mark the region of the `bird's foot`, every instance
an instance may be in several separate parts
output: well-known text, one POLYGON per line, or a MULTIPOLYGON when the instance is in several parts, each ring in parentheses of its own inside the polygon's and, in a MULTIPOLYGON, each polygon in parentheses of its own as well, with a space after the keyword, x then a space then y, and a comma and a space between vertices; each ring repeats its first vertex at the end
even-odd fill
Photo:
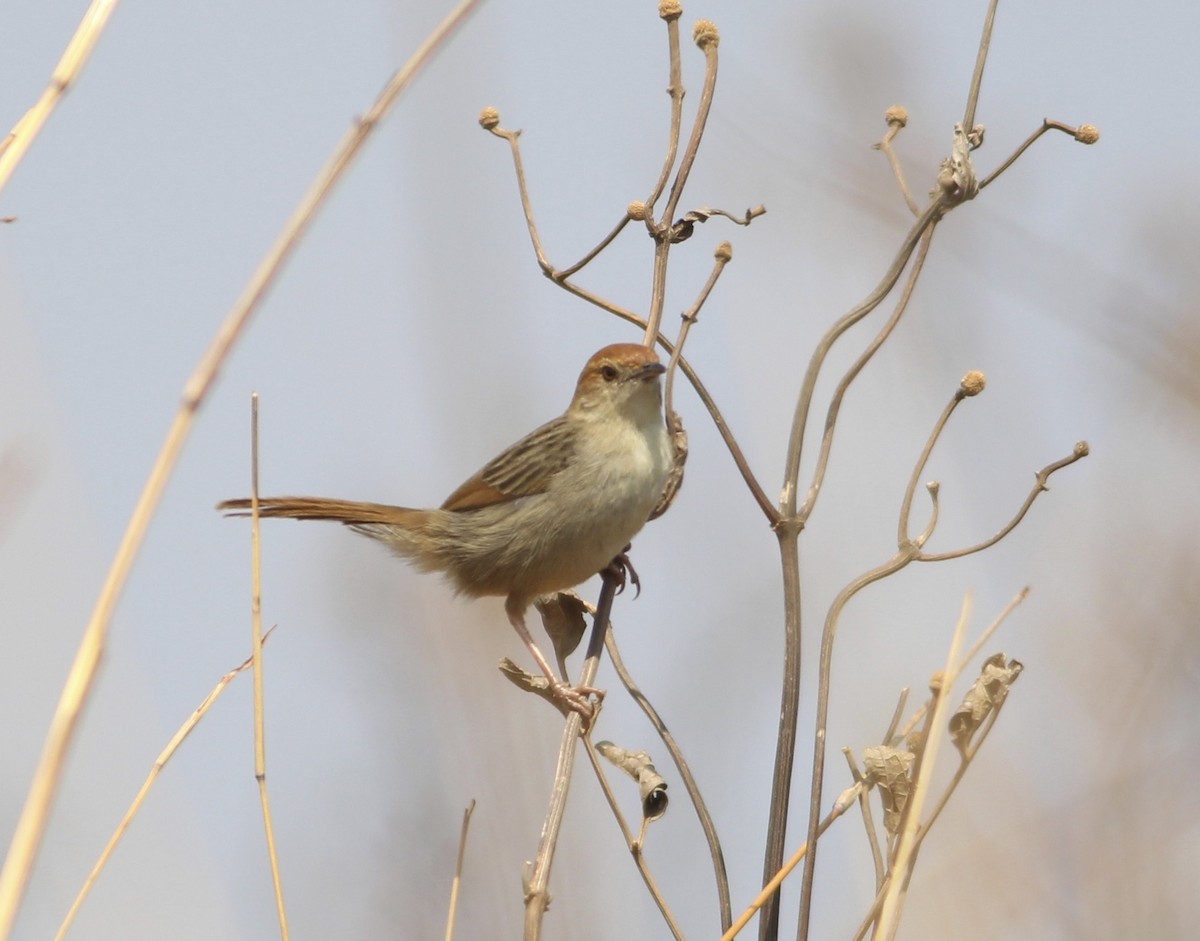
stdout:
POLYGON ((582 686, 573 686, 563 680, 556 680, 549 689, 552 700, 565 716, 572 712, 576 712, 581 716, 584 730, 588 729, 601 708, 605 691, 594 687, 582 686))
POLYGON ((627 544, 624 550, 618 555, 601 571, 600 575, 613 579, 617 586, 616 590, 618 594, 623 592, 627 583, 631 583, 635 589, 635 598, 640 595, 640 579, 628 555, 631 545, 627 544))

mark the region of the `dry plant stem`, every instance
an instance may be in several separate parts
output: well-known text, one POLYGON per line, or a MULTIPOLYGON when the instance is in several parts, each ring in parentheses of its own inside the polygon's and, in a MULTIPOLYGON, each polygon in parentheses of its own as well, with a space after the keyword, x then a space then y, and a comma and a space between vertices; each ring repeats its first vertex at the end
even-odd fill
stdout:
MULTIPOLYGON (((913 541, 908 534, 912 503, 918 483, 923 474, 932 450, 951 416, 957 407, 967 396, 960 387, 943 409, 916 462, 905 491, 899 516, 897 535, 897 544, 903 547, 913 542, 918 547, 924 544, 932 533, 929 528, 913 541)), ((931 490, 931 494, 936 494, 936 488, 931 490)))
POLYGON ((919 829, 916 838, 916 845, 914 852, 919 848, 922 841, 940 816, 994 726, 1005 703, 1001 702, 992 711, 986 722, 977 733, 972 744, 961 758, 959 765, 928 819, 919 829))
MULTIPOLYGON (((211 691, 178 730, 155 760, 149 773, 96 862, 54 936, 54 941, 61 941, 67 934, 81 907, 146 798, 164 767, 235 677, 252 666, 253 660, 252 655, 236 667, 224 674, 211 691)), ((271 635, 269 630, 263 640, 271 635)))
MULTIPOLYGON (((660 333, 662 314, 665 302, 668 262, 671 245, 669 238, 663 235, 656 240, 651 280, 651 294, 648 314, 643 343, 649 345, 655 343, 660 333)), ((666 225, 670 224, 668 219, 666 225)))
POLYGON ((842 750, 855 783, 861 785, 858 800, 871 853, 876 877, 876 890, 879 891, 885 878, 885 868, 882 851, 879 843, 878 832, 874 823, 870 797, 870 789, 865 782, 853 754, 853 750, 845 746, 842 750))
MULTIPOLYGON (((960 386, 944 409, 930 434, 914 468, 902 505, 897 553, 890 559, 851 582, 835 598, 827 614, 821 641, 816 708, 817 712, 811 782, 807 842, 813 847, 806 860, 801 886, 800 914, 797 938, 802 941, 807 937, 811 907, 816 855, 816 830, 821 808, 831 675, 832 651, 841 612, 852 597, 870 584, 897 572, 919 556, 921 546, 932 533, 933 522, 917 540, 907 538, 905 522, 910 511, 912 494, 933 448, 957 405, 966 396, 960 386)), ((930 487, 930 493, 934 500, 936 519, 936 488, 930 487)))
POLYGON ((608 245, 612 243, 631 219, 627 211, 622 218, 606 236, 592 249, 573 265, 553 272, 552 276, 556 281, 568 278, 583 268, 598 256, 608 245))
MULTIPOLYGON (((756 912, 767 908, 769 902, 777 899, 776 893, 784 880, 805 857, 809 843, 804 843, 766 883, 761 891, 742 914, 721 937, 720 941, 732 941, 750 921, 756 912)), ((824 834, 828 829, 844 812, 844 808, 835 807, 818 827, 818 835, 824 834)))
POLYGON ((690 138, 681 158, 668 198, 667 204, 660 216, 660 224, 664 230, 670 227, 671 221, 675 216, 699 149, 713 101, 718 69, 718 42, 708 42, 704 47, 706 62, 705 78, 690 138))
MULTIPOLYGON (((775 527, 779 544, 785 607, 785 643, 780 712, 767 835, 765 844, 763 877, 764 887, 769 884, 782 866, 798 725, 801 660, 800 630, 801 604, 800 568, 798 530, 786 527, 781 523, 775 527)), ((773 895, 765 902, 759 924, 759 941, 773 941, 778 937, 779 895, 773 895)))
MULTIPOLYGON (((627 213, 601 241, 577 262, 563 269, 557 269, 550 261, 544 250, 534 216, 519 143, 521 130, 509 130, 498 126, 489 129, 490 133, 506 141, 509 145, 518 185, 519 196, 529 235, 538 265, 548 278, 578 294, 579 290, 569 287, 568 279, 592 261, 618 236, 631 219, 627 213)), ((599 306, 605 307, 607 303, 597 298, 586 297, 599 306)))
MULTIPOLYGON (((975 757, 993 728, 1004 704, 1000 704, 993 712, 988 721, 979 731, 972 746, 961 760, 945 790, 940 797, 928 820, 920 826, 914 838, 913 860, 914 860, 928 834, 960 784, 975 757)), ((877 917, 892 877, 890 873, 851 941, 861 941, 865 936, 877 917)), ((969 654, 960 659, 960 668, 955 674, 956 678, 962 666, 974 658, 969 654)), ((925 706, 921 715, 928 710, 925 706)))
MULTIPOLYGON (((643 329, 645 335, 671 353, 675 346, 651 328, 648 320, 571 282, 568 276, 593 258, 599 249, 588 254, 583 261, 569 269, 557 270, 549 261, 543 249, 534 218, 519 145, 520 132, 494 127, 488 131, 509 144, 518 184, 519 196, 538 265, 551 280, 573 295, 643 329)), ((754 475, 740 447, 711 396, 687 361, 680 358, 679 366, 697 392, 713 420, 754 498, 772 527, 778 525, 779 513, 754 475)), ((676 20, 670 20, 667 25, 672 39, 672 120, 671 142, 663 174, 654 196, 661 192, 672 165, 679 135, 680 113, 683 91, 678 76, 678 41, 676 20)), ((665 293, 665 257, 669 244, 663 239, 656 249, 653 297, 663 297, 665 293)), ((615 236, 615 229, 601 246, 615 236)), ((653 223, 648 217, 647 222, 654 232, 653 223)), ((647 200, 647 212, 653 201, 647 200)))
POLYGON ((897 154, 892 146, 892 142, 902 128, 901 124, 893 124, 885 135, 876 146, 886 157, 888 161, 904 199, 914 216, 920 215, 920 207, 912 195, 904 174, 903 169, 897 154))
POLYGON ((685 937, 650 869, 644 857, 644 847, 640 836, 635 838, 629 828, 623 815, 599 757, 592 743, 589 735, 584 735, 584 744, 593 769, 621 830, 628 849, 643 880, 651 896, 657 905, 675 941, 684 941, 685 937))
POLYGON ((16 168, 57 105, 77 80, 103 30, 117 5, 117 0, 93 0, 76 30, 52 74, 50 82, 37 102, 20 119, 4 141, 0 143, 0 192, 4 188, 16 168))
POLYGON ((645 203, 647 210, 646 221, 649 228, 653 223, 653 207, 665 189, 677 156, 682 124, 682 105, 686 93, 682 83, 682 76, 679 31, 679 16, 674 16, 666 20, 669 51, 669 80, 667 90, 671 100, 671 117, 667 150, 659 178, 645 203))
POLYGON ((727 251, 721 251, 728 243, 723 243, 716 253, 713 267, 707 280, 696 300, 690 308, 681 315, 681 324, 679 333, 667 367, 664 398, 666 415, 673 415, 673 391, 676 369, 691 326, 697 322, 699 313, 732 255, 727 251))
POLYGON ((1043 120, 1042 125, 1029 136, 1001 165, 984 179, 978 186, 981 191, 1008 169, 1035 142, 1048 131, 1055 130, 1076 136, 1078 129, 1062 122, 1052 120, 1047 118, 1043 120))
POLYGON ((657 711, 630 674, 621 656, 614 635, 610 632, 605 641, 610 660, 618 677, 633 700, 647 717, 666 748, 678 772, 694 808, 708 844, 713 865, 720 909, 721 924, 724 931, 731 925, 732 913, 728 878, 724 857, 717 830, 692 772, 677 742, 657 711))
MULTIPOLYGON (((963 779, 969 767, 993 728, 1004 703, 994 709, 987 722, 977 733, 971 746, 961 758, 955 773, 940 797, 928 820, 920 826, 914 840, 914 859, 923 842, 963 779)), ((960 657, 946 681, 947 689, 954 685, 968 664, 973 661, 980 651, 1015 608, 1027 598, 1030 590, 1026 586, 1002 610, 966 653, 960 657)), ((864 937, 877 916, 891 877, 890 873, 854 936, 852 941, 860 941, 864 937)), ((898 738, 888 737, 889 743, 905 739, 911 732, 927 715, 931 703, 927 701, 916 712, 899 732, 898 738)))
POLYGON ((717 75, 718 58, 716 41, 705 44, 706 70, 705 79, 691 134, 678 166, 665 207, 652 231, 656 244, 651 298, 644 341, 649 346, 658 338, 665 299, 665 289, 667 262, 671 245, 670 234, 672 223, 698 151, 712 104, 717 75))
POLYGON ((830 399, 817 461, 812 480, 803 505, 799 512, 800 519, 807 520, 823 483, 832 447, 836 423, 840 413, 840 407, 850 386, 878 350, 891 334, 907 308, 927 257, 934 230, 931 225, 922 235, 906 282, 892 314, 862 353, 842 377, 830 399))
POLYGON ((901 691, 897 704, 887 730, 881 741, 886 745, 891 745, 897 729, 903 716, 903 712, 910 692, 909 688, 905 687, 901 691))
POLYGON ((258 395, 255 391, 251 397, 251 482, 252 646, 254 710, 255 777, 258 787, 266 844, 282 941, 290 939, 266 776, 262 651, 263 641, 261 610, 261 548, 259 500, 258 395))
POLYGON ((445 941, 452 941, 453 937, 464 862, 467 839, 471 817, 477 803, 473 798, 464 812, 460 835, 454 875, 452 883, 445 935, 445 941))
MULTIPOLYGON (((1029 595, 1030 589, 1027 585, 1012 598, 959 661, 952 675, 952 683, 956 681, 968 664, 973 661, 985 645, 1009 616, 1029 595)), ((912 731, 924 718, 927 712, 929 703, 927 702, 920 707, 898 732, 893 728, 884 744, 895 745, 907 738, 912 731)), ((976 740, 982 740, 981 734, 976 740)))
POLYGON ((634 846, 635 838, 621 809, 599 755, 591 739, 590 733, 584 733, 583 742, 597 780, 614 816, 628 848, 632 851, 634 846))
POLYGON ((827 730, 832 650, 841 613, 851 598, 867 586, 904 568, 916 555, 917 547, 911 543, 901 547, 895 555, 883 564, 861 575, 842 589, 833 601, 827 614, 821 640, 817 703, 817 712, 811 784, 810 789, 809 824, 806 841, 811 850, 806 857, 801 889, 800 919, 797 936, 802 941, 807 937, 817 845, 819 814, 822 798, 826 734, 827 730))
MULTIPOLYGON (((550 801, 543 826, 537 855, 526 883, 524 941, 535 941, 540 937, 541 925, 549 900, 548 886, 553 859, 564 815, 571 780, 576 742, 582 730, 582 716, 573 710, 566 719, 562 735, 550 801)), ((607 631, 616 584, 612 576, 602 575, 603 582, 593 618, 593 627, 579 681, 581 687, 593 687, 607 631)))
POLYGON ((904 810, 899 838, 891 869, 891 875, 874 933, 875 941, 891 941, 897 930, 902 895, 901 883, 907 885, 915 850, 921 812, 927 795, 951 704, 952 677, 970 616, 971 605, 969 595, 964 601, 961 614, 955 629, 943 673, 933 681, 934 703, 923 744, 919 752, 913 775, 914 784, 904 810))
POLYGON ((998 0, 990 0, 984 23, 975 66, 967 98, 963 121, 963 128, 969 132, 974 126, 977 107, 985 65, 990 48, 991 37, 998 4, 998 0))
POLYGON ((1089 448, 1086 442, 1081 441, 1076 444, 1072 454, 1048 465, 1037 472, 1035 484, 1021 507, 1011 520, 993 536, 975 545, 958 550, 930 554, 922 553, 917 556, 917 561, 926 562, 933 562, 959 558, 981 551, 997 543, 1011 532, 1024 518, 1039 494, 1048 490, 1048 480, 1053 473, 1076 462, 1089 454, 1089 448))
MULTIPOLYGON (((780 504, 781 526, 801 528, 808 517, 797 517, 798 481, 805 434, 818 375, 832 346, 847 331, 875 309, 894 287, 926 230, 934 226, 951 205, 944 192, 935 197, 917 219, 906 235, 891 265, 875 289, 858 305, 840 318, 819 341, 810 360, 797 402, 788 447, 784 486, 780 504)), ((806 508, 811 514, 812 505, 806 503, 806 508)))
POLYGON ((225 320, 185 386, 182 401, 136 505, 84 633, 53 718, 30 790, 14 833, 0 879, 0 941, 8 939, 39 847, 63 768, 64 758, 99 667, 112 615, 167 482, 175 466, 199 408, 214 383, 218 370, 324 199, 369 135, 411 80, 481 0, 462 0, 390 81, 366 115, 346 135, 310 189, 225 320))
MULTIPOLYGON (((785 605, 785 643, 780 715, 763 872, 764 883, 778 870, 783 858, 797 731, 801 661, 801 597, 798 538, 819 493, 820 478, 814 478, 815 488, 806 500, 803 515, 797 513, 798 480, 805 432, 819 372, 833 344, 849 329, 870 313, 890 293, 927 230, 931 231, 949 205, 944 193, 933 199, 908 232, 894 260, 878 286, 866 299, 836 322, 818 343, 806 372, 796 406, 788 448, 785 481, 779 506, 773 525, 779 541, 785 605)), ((778 899, 769 901, 760 922, 760 940, 778 937, 778 899)), ((815 813, 810 810, 810 823, 815 825, 815 813)), ((815 839, 810 825, 808 842, 815 839)), ((811 864, 806 862, 806 879, 811 864)))
POLYGON ((490 133, 508 142, 518 184, 519 196, 527 227, 538 265, 546 276, 558 281, 555 268, 549 261, 543 249, 534 218, 519 145, 520 130, 508 130, 500 127, 490 128, 490 133))

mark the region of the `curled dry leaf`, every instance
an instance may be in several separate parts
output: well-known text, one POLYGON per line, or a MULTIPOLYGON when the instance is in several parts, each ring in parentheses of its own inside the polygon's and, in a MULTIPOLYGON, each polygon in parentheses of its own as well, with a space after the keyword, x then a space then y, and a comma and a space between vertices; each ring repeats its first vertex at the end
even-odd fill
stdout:
POLYGON ((643 751, 629 751, 620 747, 609 741, 602 741, 595 744, 596 751, 626 773, 638 783, 644 821, 656 820, 665 813, 668 803, 668 797, 666 793, 667 783, 657 771, 654 766, 650 755, 643 751))
POLYGON ((878 789, 885 814, 884 824, 889 834, 894 835, 898 830, 904 809, 908 801, 911 788, 911 774, 915 758, 914 753, 887 746, 872 746, 863 750, 863 760, 866 780, 878 789))
POLYGON ((509 658, 505 657, 499 663, 498 667, 503 675, 516 686, 521 689, 539 696, 558 705, 550 689, 549 679, 540 674, 531 674, 522 668, 509 658))
POLYGON ((1011 686, 1023 670, 1023 665, 1017 660, 1006 660, 1006 654, 997 653, 987 659, 982 666, 980 674, 949 721, 949 732, 960 752, 964 753, 985 720, 1002 705, 1011 686))
POLYGON ((678 414, 672 412, 668 419, 668 426, 673 450, 674 460, 661 496, 658 503, 647 519, 653 520, 663 515, 669 508, 682 485, 685 465, 689 454, 687 433, 678 414))
POLYGON ((765 206, 760 205, 753 208, 748 208, 743 215, 739 216, 724 210, 705 207, 690 211, 674 223, 669 230, 668 240, 672 243, 679 243, 687 240, 694 232, 695 223, 704 223, 714 216, 721 216, 739 225, 748 226, 754 218, 766 212, 765 206))
POLYGON ((565 660, 578 646, 586 630, 585 603, 574 591, 568 590, 542 596, 535 600, 534 605, 541 617, 544 629, 551 640, 559 660, 565 660))

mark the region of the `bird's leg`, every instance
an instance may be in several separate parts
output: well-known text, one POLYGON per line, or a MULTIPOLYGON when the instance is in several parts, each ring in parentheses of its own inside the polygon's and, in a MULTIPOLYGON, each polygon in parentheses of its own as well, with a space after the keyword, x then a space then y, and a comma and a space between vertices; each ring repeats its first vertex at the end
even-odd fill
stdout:
POLYGON ((622 552, 613 559, 600 574, 610 576, 616 583, 616 592, 621 593, 625 588, 627 580, 635 587, 635 598, 640 596, 640 580, 627 553, 631 548, 631 544, 627 544, 622 552))
POLYGON ((549 662, 534 641, 525 623, 524 612, 506 604, 506 612, 512 625, 519 635, 548 681, 550 693, 561 707, 580 713, 586 726, 596 714, 596 705, 590 697, 595 696, 598 701, 603 699, 604 691, 596 688, 583 686, 573 686, 556 676, 549 662))

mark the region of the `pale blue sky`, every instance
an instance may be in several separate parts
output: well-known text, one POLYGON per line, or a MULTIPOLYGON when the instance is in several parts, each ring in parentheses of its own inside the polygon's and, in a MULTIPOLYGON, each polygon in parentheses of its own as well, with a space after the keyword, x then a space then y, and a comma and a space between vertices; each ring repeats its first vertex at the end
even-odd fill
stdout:
MULTIPOLYGON (((969 561, 908 571, 854 603, 845 618, 830 739, 831 794, 845 785, 837 747, 870 745, 884 730, 899 686, 921 687, 939 665, 964 591, 972 590, 980 627, 1025 583, 1035 592, 995 645, 1028 666, 1005 716, 923 862, 906 918, 913 936, 1159 936, 1198 917, 1194 892, 1168 881, 1196 869, 1196 817, 1163 778, 1196 766, 1196 615, 1186 596, 1196 561, 1196 243, 1194 6, 1075 2, 1002 4, 978 116, 988 133, 976 165, 990 170, 1045 117, 1101 127, 1096 148, 1048 135, 985 195, 944 222, 907 321, 849 396, 826 489, 803 545, 810 638, 837 588, 890 553, 903 483, 932 421, 966 369, 984 369, 990 388, 956 416, 926 475, 942 481, 941 548, 990 535, 1022 500, 1036 470, 1087 437, 1094 457, 1066 471, 1007 543, 969 561), (1124 861, 1104 870, 1098 846, 1124 861), (1119 846, 1094 841, 1118 826, 1119 846)), ((129 585, 16 937, 47 938, 157 752, 220 675, 248 653, 248 527, 213 513, 215 501, 247 492, 248 393, 262 394, 262 489, 432 506, 499 449, 565 407, 578 367, 597 346, 638 334, 551 286, 533 263, 506 146, 477 128, 478 109, 493 104, 522 138, 537 218, 553 261, 572 262, 653 184, 666 134, 665 40, 652 3, 558 4, 490 2, 447 47, 365 149, 235 351, 197 425, 129 585)), ((0 660, 0 834, 14 821, 71 654, 187 376, 237 294, 334 144, 444 11, 424 2, 140 4, 126 0, 86 70, 0 199, 0 291, 0 445, 30 470, 22 507, 0 534, 4 656, 0 660)), ((496 601, 468 604, 335 526, 264 526, 264 617, 280 627, 268 650, 269 759, 286 889, 296 937, 428 937, 440 933, 462 806, 477 797, 461 938, 515 937, 522 861, 535 853, 559 723, 496 676, 494 661, 519 649, 496 601)), ((779 492, 790 410, 815 337, 877 282, 909 220, 882 157, 871 149, 894 102, 912 115, 898 146, 915 190, 927 190, 964 104, 983 4, 718 3, 686 6, 683 23, 711 17, 722 31, 719 95, 684 206, 769 209, 747 230, 712 220, 673 255, 668 317, 689 305, 722 238, 736 251, 688 347, 769 494, 779 492)), ((736 908, 754 895, 773 750, 781 607, 776 546, 695 397, 683 388, 677 402, 692 435, 687 482, 676 506, 634 544, 644 593, 614 612, 628 661, 688 752, 726 840, 736 908)), ((256 802, 246 678, 237 682, 171 766, 79 919, 78 938, 268 938, 274 922, 256 802)), ((594 786, 581 768, 548 923, 550 937, 650 939, 665 936, 594 786)), ((39 94, 85 4, 22 4, 0 7, 0 123, 9 127, 39 94)), ((680 785, 670 815, 655 827, 648 853, 691 938, 716 936, 710 872, 680 785)), ((870 894, 870 868, 852 822, 824 854, 818 935, 847 934, 870 894)), ((633 230, 580 282, 635 309, 648 298, 650 242, 633 230)), ((615 692, 603 735, 668 759, 615 692)), ((702 56, 685 45, 689 106, 699 95, 702 56)))

